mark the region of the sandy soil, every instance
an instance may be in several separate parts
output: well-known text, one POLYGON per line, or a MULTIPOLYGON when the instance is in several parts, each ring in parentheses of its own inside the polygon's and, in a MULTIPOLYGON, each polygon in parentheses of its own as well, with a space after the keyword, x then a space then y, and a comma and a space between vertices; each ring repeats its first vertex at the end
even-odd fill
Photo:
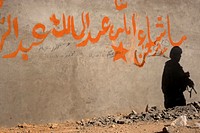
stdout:
MULTIPOLYGON (((163 122, 140 122, 129 124, 119 124, 111 125, 103 127, 96 126, 84 127, 79 126, 75 123, 73 122, 69 122, 56 124, 36 125, 30 125, 26 124, 18 125, 17 127, 9 128, 0 128, 0 133, 162 133, 163 127, 170 124, 172 122, 170 121, 165 122, 161 121, 163 122)), ((200 133, 200 128, 194 126, 194 122, 195 124, 196 122, 200 123, 200 121, 196 120, 194 121, 190 121, 188 122, 188 126, 184 127, 174 127, 173 130, 174 133, 200 133)))

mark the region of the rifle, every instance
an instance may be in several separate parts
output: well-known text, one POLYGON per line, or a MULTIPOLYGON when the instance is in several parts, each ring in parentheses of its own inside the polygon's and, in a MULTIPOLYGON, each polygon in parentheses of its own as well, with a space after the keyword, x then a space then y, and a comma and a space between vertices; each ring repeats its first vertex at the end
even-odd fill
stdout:
POLYGON ((191 88, 190 91, 188 86, 187 85, 187 89, 190 94, 190 99, 192 95, 192 89, 195 93, 196 95, 197 93, 197 92, 194 88, 193 86, 189 88, 191 88))

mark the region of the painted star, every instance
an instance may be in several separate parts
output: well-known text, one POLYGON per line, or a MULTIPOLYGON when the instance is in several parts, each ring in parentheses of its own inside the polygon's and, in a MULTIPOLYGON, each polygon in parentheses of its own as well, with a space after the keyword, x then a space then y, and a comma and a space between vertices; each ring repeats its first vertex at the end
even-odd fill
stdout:
POLYGON ((127 49, 123 48, 123 46, 122 42, 119 43, 121 44, 117 47, 113 45, 112 44, 112 48, 113 48, 115 52, 114 61, 119 60, 121 57, 126 63, 127 61, 125 55, 128 51, 127 49))

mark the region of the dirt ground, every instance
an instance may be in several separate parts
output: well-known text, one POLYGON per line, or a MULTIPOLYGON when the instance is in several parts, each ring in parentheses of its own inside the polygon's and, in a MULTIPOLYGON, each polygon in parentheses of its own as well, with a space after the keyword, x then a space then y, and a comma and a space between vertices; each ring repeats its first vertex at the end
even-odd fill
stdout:
MULTIPOLYGON (((163 122, 165 121, 159 121, 155 122, 137 122, 130 124, 117 124, 105 126, 103 127, 97 126, 83 127, 79 126, 74 122, 58 123, 60 124, 54 123, 55 124, 37 125, 31 125, 25 124, 19 125, 15 127, 11 128, 0 128, 0 133, 163 133, 163 128, 171 123, 171 121, 163 122)), ((188 121, 188 126, 182 127, 174 127, 172 133, 200 133, 200 128, 199 128, 194 125, 196 122, 200 123, 200 120, 194 120, 192 121, 188 121)))

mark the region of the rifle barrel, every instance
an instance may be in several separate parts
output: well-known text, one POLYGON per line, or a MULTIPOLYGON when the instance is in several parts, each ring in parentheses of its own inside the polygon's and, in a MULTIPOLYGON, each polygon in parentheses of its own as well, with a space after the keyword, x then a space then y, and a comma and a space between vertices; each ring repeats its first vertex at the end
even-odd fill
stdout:
POLYGON ((197 91, 193 88, 195 87, 191 87, 194 91, 197 95, 197 91))

